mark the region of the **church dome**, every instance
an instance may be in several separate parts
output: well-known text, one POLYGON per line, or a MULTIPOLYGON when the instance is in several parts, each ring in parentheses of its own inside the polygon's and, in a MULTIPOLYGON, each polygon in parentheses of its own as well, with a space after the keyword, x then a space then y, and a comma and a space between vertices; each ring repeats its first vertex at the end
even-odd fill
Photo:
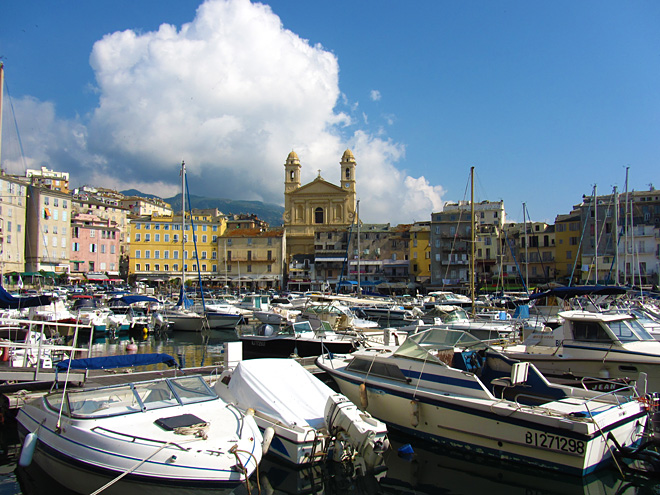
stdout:
POLYGON ((342 161, 347 162, 345 161, 350 161, 355 162, 355 158, 351 150, 350 149, 346 149, 342 157, 342 161))
POLYGON ((289 160, 298 160, 299 158, 295 151, 292 150, 289 154, 287 158, 289 160))

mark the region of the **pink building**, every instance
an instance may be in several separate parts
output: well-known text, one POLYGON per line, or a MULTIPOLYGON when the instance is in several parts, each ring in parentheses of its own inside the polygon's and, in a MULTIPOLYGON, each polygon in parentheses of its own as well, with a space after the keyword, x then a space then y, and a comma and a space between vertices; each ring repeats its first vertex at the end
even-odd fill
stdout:
POLYGON ((70 268, 71 279, 80 278, 90 272, 102 273, 109 272, 115 272, 119 271, 120 249, 120 240, 119 229, 115 221, 107 219, 102 219, 96 215, 88 213, 76 213, 71 220, 71 230, 72 234, 71 245, 70 268))

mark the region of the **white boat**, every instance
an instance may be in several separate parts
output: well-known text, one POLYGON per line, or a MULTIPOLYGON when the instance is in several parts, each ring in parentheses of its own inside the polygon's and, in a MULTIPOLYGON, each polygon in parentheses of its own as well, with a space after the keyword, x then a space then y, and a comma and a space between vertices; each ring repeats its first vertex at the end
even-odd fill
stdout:
POLYGON ((576 310, 559 312, 562 324, 554 329, 546 327, 542 330, 530 333, 521 344, 506 345, 501 348, 501 352, 512 358, 531 362, 543 373, 550 378, 571 378, 577 380, 585 378, 616 379, 638 379, 641 373, 645 373, 648 392, 660 392, 660 342, 653 338, 633 316, 624 314, 608 314, 576 310))
POLYGON ((335 379, 342 393, 389 426, 415 436, 472 452, 583 476, 611 461, 614 444, 610 437, 624 447, 636 444, 642 438, 648 414, 640 402, 629 397, 551 384, 532 364, 516 362, 498 353, 488 352, 485 343, 464 332, 432 329, 408 337, 401 346, 364 349, 345 356, 320 356, 315 363, 335 379))
POLYGON ((204 309, 209 326, 210 329, 228 329, 232 330, 244 320, 243 314, 237 308, 230 304, 226 303, 216 303, 213 302, 204 304, 204 309))
POLYGON ((382 455, 389 446, 386 425, 361 411, 343 395, 337 393, 293 359, 253 359, 239 362, 234 369, 225 370, 214 387, 220 396, 233 403, 242 410, 254 409, 254 417, 263 434, 268 428, 275 432, 268 452, 283 461, 297 465, 305 465, 329 459, 341 461, 347 458, 352 459, 357 455, 368 470, 372 470, 383 462, 382 455))
MULTIPOLYGON (((20 460, 21 465, 27 465, 32 461, 67 488, 78 493, 137 494, 179 493, 183 490, 233 488, 246 481, 256 469, 262 455, 262 437, 253 417, 246 415, 220 398, 198 374, 145 381, 99 388, 60 391, 46 395, 23 406, 17 416, 19 432, 24 439, 20 460)), ((105 358, 137 358, 148 356, 143 354, 105 358)))
POLYGON ((334 332, 327 322, 320 322, 321 326, 314 329, 308 320, 277 326, 265 324, 242 328, 237 333, 239 339, 242 343, 242 352, 246 359, 267 357, 276 358, 287 358, 293 355, 304 357, 317 356, 326 352, 348 353, 354 351, 363 339, 359 337, 334 332))

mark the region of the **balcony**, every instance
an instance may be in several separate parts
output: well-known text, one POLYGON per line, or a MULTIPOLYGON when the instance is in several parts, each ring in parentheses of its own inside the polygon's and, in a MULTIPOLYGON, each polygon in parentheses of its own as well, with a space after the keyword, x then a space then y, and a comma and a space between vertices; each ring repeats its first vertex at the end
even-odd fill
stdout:
POLYGON ((259 257, 253 255, 249 260, 246 255, 242 256, 238 255, 239 256, 232 255, 231 259, 227 259, 221 258, 218 261, 222 263, 226 262, 227 264, 236 263, 275 263, 279 260, 275 257, 268 258, 263 256, 259 257))

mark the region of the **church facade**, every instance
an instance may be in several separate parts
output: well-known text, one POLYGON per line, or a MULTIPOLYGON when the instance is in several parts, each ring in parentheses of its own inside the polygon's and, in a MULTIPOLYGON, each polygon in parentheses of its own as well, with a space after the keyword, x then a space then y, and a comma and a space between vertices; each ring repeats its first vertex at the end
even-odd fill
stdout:
POLYGON ((321 177, 320 170, 318 175, 311 183, 301 185, 301 165, 297 154, 293 151, 288 155, 285 165, 285 208, 283 219, 285 230, 287 255, 315 254, 315 239, 321 233, 348 229, 355 222, 356 212, 356 162, 352 152, 347 149, 344 153, 339 164, 341 169, 341 185, 332 184, 321 177))

